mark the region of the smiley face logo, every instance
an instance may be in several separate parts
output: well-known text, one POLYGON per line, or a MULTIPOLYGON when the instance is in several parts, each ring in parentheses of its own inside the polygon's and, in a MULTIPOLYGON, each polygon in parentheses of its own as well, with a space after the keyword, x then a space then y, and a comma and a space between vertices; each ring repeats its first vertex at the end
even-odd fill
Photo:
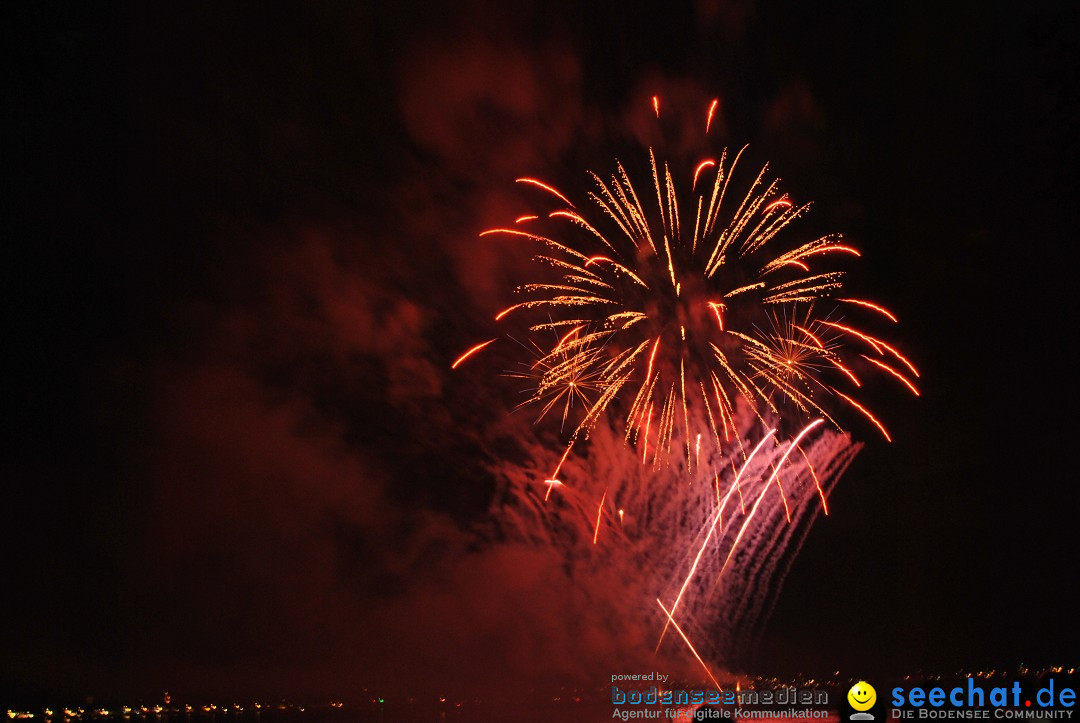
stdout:
POLYGON ((849 703, 854 710, 859 711, 867 711, 876 703, 876 691, 870 684, 864 681, 859 681, 848 691, 847 698, 849 703))

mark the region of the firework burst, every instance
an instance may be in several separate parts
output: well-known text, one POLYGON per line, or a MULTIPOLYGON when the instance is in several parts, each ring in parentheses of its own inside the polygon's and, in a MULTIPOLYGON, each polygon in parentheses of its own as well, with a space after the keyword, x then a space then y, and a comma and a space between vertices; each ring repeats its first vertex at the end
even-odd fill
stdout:
POLYGON ((540 407, 536 420, 537 424, 553 410, 561 410, 562 429, 565 429, 573 409, 589 409, 607 385, 600 362, 604 351, 602 347, 573 351, 566 341, 579 333, 582 327, 577 327, 561 338, 552 350, 545 349, 531 339, 522 344, 535 358, 532 362, 522 362, 519 370, 506 372, 505 376, 525 380, 531 384, 526 391, 530 396, 519 404, 518 408, 534 405, 540 407))
MULTIPOLYGON (((677 452, 693 468, 703 437, 721 448, 743 444, 736 423, 736 405, 744 402, 763 425, 769 411, 787 424, 819 416, 841 431, 839 407, 852 410, 890 438, 884 424, 857 396, 862 383, 855 369, 884 374, 917 396, 918 370, 895 346, 860 329, 860 319, 870 317, 896 323, 896 316, 876 302, 845 296, 839 258, 861 255, 837 233, 797 242, 791 228, 811 207, 794 201, 768 173, 767 165, 753 176, 736 180, 745 148, 733 154, 726 150, 687 169, 675 169, 648 150, 648 179, 636 181, 620 161, 607 179, 590 172, 593 187, 578 204, 544 180, 521 178, 517 181, 550 203, 510 225, 484 231, 481 236, 506 237, 539 244, 535 280, 514 289, 523 299, 496 314, 497 323, 523 322, 537 358, 516 376, 529 378, 540 418, 558 408, 573 441, 588 434, 603 415, 615 411, 623 417, 625 441, 656 468, 677 452), (693 418, 705 420, 702 429, 690 429, 693 418), (541 344, 541 334, 558 340, 551 346, 541 344), (680 451, 672 442, 683 439, 680 451)), ((455 365, 480 348, 474 346, 455 365)))

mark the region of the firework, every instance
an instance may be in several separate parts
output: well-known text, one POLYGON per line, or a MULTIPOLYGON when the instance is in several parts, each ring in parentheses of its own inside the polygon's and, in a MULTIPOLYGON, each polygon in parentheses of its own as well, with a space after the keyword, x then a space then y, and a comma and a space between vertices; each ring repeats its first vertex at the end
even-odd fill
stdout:
MULTIPOLYGON (((512 226, 489 229, 480 234, 538 244, 535 280, 515 288, 523 299, 496 314, 496 322, 524 324, 535 359, 517 376, 532 379, 532 395, 525 404, 537 404, 540 418, 560 408, 564 428, 572 421, 571 439, 587 436, 603 415, 616 410, 623 419, 624 439, 656 468, 672 456, 676 428, 685 442, 679 452, 690 468, 699 461, 702 437, 720 447, 742 444, 736 429, 736 405, 742 401, 764 425, 764 413, 778 415, 784 424, 821 417, 840 430, 838 407, 855 411, 890 439, 884 423, 856 396, 862 384, 853 367, 883 374, 917 396, 918 369, 895 346, 859 328, 861 316, 897 321, 896 315, 877 303, 842 294, 844 270, 834 265, 839 257, 858 257, 861 253, 837 234, 796 241, 792 226, 809 211, 810 203, 796 203, 768 174, 768 167, 739 181, 744 148, 733 155, 726 150, 685 170, 692 182, 680 186, 677 170, 648 152, 646 181, 636 181, 620 161, 609 179, 590 173, 593 187, 578 204, 545 181, 524 177, 517 180, 549 202, 535 213, 518 217, 512 226), (704 420, 700 430, 689 427, 694 416, 704 420)), ((491 342, 466 351, 456 365, 491 342)), ((707 110, 706 129, 711 122, 716 103, 707 110)), ((659 116, 659 100, 653 97, 653 108, 659 116)))
MULTIPOLYGON (((658 652, 671 626, 715 685, 716 680, 698 650, 728 662, 767 615, 789 565, 818 510, 828 514, 827 493, 859 448, 843 429, 841 419, 862 418, 890 440, 885 424, 859 398, 865 373, 880 374, 916 396, 919 370, 895 345, 864 329, 864 321, 897 324, 897 317, 882 305, 844 292, 844 262, 861 254, 838 234, 800 239, 796 222, 807 214, 811 204, 795 202, 762 167, 756 174, 741 173, 745 148, 674 168, 649 149, 638 176, 617 160, 608 179, 590 172, 592 189, 577 200, 536 177, 516 179, 541 206, 511 223, 480 234, 534 246, 534 276, 514 289, 520 299, 493 317, 528 356, 505 375, 528 383, 523 407, 536 407, 536 422, 558 414, 565 444, 553 471, 500 469, 508 495, 499 507, 507 536, 561 550, 570 571, 582 580, 636 579, 648 590, 636 602, 639 615, 659 622, 658 652), (687 483, 659 486, 643 476, 659 473, 687 483), (592 454, 570 458, 590 437, 592 454), (561 477, 569 470, 575 481, 567 486, 561 477)), ((498 341, 499 336, 470 348, 453 363, 454 368, 498 341)), ((705 113, 706 136, 718 104, 715 100, 705 113)), ((611 604, 624 609, 634 603, 622 597, 611 604)), ((652 97, 653 112, 660 117, 660 98, 652 97)))

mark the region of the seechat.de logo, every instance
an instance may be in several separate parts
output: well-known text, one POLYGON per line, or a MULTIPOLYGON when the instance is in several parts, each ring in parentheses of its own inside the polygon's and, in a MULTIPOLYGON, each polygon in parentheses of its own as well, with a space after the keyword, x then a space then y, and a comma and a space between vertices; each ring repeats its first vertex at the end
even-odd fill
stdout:
POLYGON ((848 717, 850 721, 875 721, 875 716, 869 712, 876 702, 877 698, 875 689, 869 683, 860 680, 849 689, 847 696, 848 703, 855 712, 848 717))

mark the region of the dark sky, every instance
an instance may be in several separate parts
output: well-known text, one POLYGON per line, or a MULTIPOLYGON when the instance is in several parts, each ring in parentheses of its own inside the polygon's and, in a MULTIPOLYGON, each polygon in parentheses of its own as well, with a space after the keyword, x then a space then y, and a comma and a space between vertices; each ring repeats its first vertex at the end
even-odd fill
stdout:
MULTIPOLYGON (((474 393, 478 377, 449 375, 449 361, 488 329, 486 318, 514 281, 514 261, 475 237, 521 203, 511 180, 524 173, 571 180, 633 144, 642 101, 655 93, 689 115, 720 97, 720 137, 770 161, 795 194, 815 200, 814 223, 856 239, 865 253, 855 281, 901 315, 904 346, 921 363, 923 396, 915 401, 884 389, 876 407, 889 421, 893 444, 856 429, 867 445, 832 496, 833 515, 815 527, 795 564, 753 666, 764 672, 843 669, 878 674, 993 664, 1075 662, 1078 650, 1076 412, 1076 147, 1073 96, 1076 25, 1065 4, 700 2, 663 4, 329 3, 283 10, 259 6, 23 8, 6 26, 8 100, 5 111, 7 443, 3 459, 6 599, 0 689, 7 696, 190 690, 334 691, 360 680, 476 683, 489 647, 506 645, 501 675, 535 678, 504 633, 528 587, 504 572, 517 562, 470 552, 493 488, 482 428, 505 412, 498 389, 474 393), (466 662, 447 673, 448 655, 466 662)), ((556 660, 574 653, 551 644, 543 652, 556 660)))

